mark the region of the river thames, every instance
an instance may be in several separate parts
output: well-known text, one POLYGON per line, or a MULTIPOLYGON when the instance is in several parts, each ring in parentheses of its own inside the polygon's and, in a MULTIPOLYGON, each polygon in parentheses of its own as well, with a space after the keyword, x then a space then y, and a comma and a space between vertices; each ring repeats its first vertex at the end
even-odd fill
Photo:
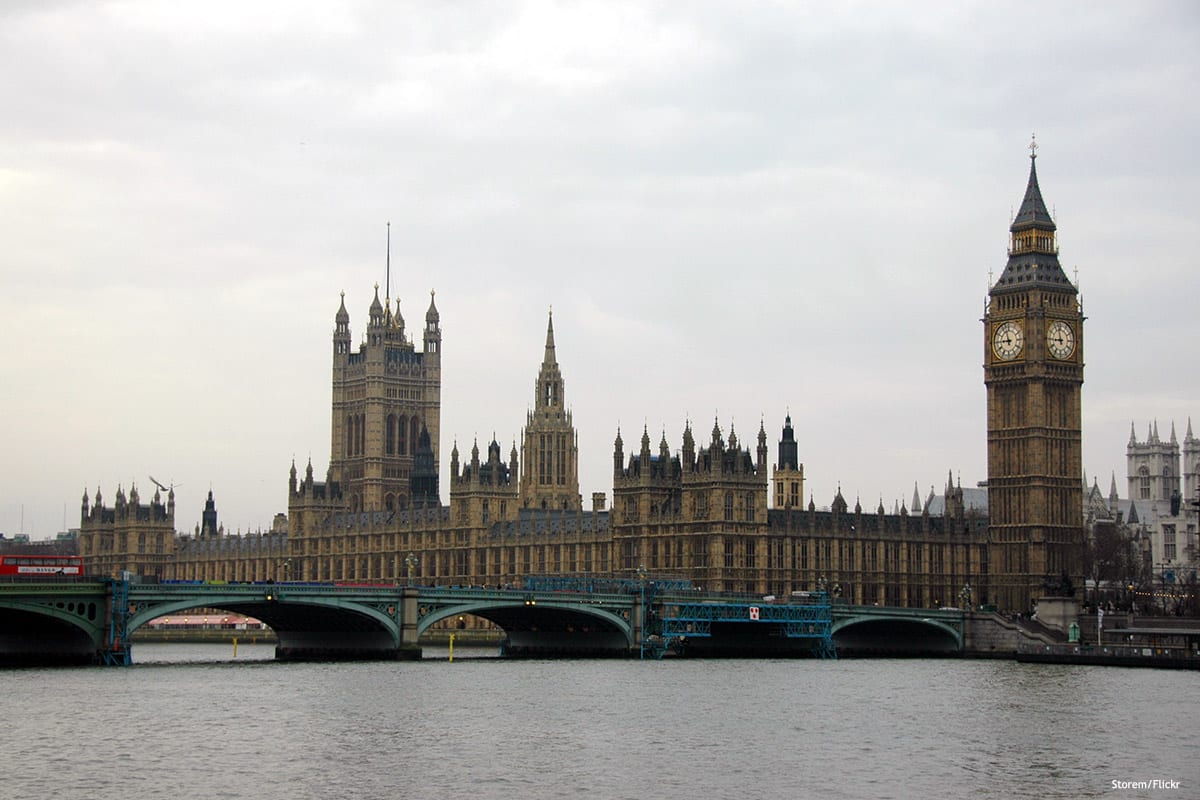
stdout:
POLYGON ((483 798, 975 798, 1200 797, 1200 764, 1195 743, 1200 705, 1200 673, 965 660, 847 660, 503 661, 486 650, 458 650, 451 664, 444 649, 428 648, 421 663, 274 664, 273 645, 241 645, 235 660, 229 645, 139 644, 131 668, 14 669, 1 672, 5 718, 3 797, 15 800, 54 798, 483 798), (1179 788, 1139 789, 1134 782, 1157 780, 1179 788))

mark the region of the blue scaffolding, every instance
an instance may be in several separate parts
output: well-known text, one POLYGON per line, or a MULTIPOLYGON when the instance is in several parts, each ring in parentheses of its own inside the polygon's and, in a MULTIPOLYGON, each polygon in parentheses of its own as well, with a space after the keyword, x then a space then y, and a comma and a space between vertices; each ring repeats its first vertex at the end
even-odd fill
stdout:
POLYGON ((120 579, 111 579, 107 581, 111 588, 111 604, 104 646, 99 655, 102 664, 108 666, 128 666, 132 662, 128 636, 129 604, 129 578, 127 573, 120 579))
POLYGON ((714 623, 772 624, 788 639, 811 640, 813 654, 820 658, 837 658, 832 636, 832 612, 827 592, 810 592, 784 599, 766 598, 757 601, 745 598, 717 600, 668 595, 659 597, 653 652, 659 657, 673 646, 681 644, 690 638, 710 638, 714 623))

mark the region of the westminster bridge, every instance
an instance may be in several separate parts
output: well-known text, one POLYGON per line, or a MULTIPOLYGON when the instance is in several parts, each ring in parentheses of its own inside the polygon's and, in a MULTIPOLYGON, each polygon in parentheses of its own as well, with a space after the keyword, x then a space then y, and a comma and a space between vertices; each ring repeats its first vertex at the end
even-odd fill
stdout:
POLYGON ((0 664, 45 663, 98 663, 120 665, 131 663, 130 635, 154 619, 197 608, 213 608, 257 618, 274 630, 278 639, 277 660, 415 659, 421 657, 420 635, 437 623, 469 615, 489 620, 505 631, 504 653, 509 656, 660 657, 665 654, 836 657, 837 652, 889 654, 961 654, 964 643, 964 613, 955 609, 931 610, 833 604, 824 593, 801 592, 780 598, 706 593, 683 582, 643 580, 606 581, 542 578, 528 580, 524 588, 499 588, 288 583, 145 583, 108 579, 53 582, 0 582, 0 664))

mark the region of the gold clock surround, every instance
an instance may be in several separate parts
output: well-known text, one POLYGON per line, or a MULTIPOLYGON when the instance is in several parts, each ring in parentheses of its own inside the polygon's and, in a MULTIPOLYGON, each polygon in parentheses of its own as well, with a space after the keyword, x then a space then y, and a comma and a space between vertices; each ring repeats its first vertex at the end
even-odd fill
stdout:
POLYGON ((1046 340, 1047 350, 1052 357, 1061 360, 1069 359, 1075 351, 1075 334, 1070 324, 1062 320, 1053 320, 1047 326, 1046 340))
POLYGON ((998 325, 995 329, 992 340, 993 351, 998 360, 1009 361, 1017 358, 1023 350, 1023 331, 1019 321, 1009 320, 998 325))

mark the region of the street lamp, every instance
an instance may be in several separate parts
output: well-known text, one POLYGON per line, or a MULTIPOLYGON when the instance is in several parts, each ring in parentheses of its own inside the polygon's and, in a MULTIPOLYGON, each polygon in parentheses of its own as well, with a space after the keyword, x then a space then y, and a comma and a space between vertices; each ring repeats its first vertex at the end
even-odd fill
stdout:
POLYGON ((416 569, 419 564, 419 559, 411 551, 404 560, 407 572, 407 580, 409 585, 412 584, 416 569))

